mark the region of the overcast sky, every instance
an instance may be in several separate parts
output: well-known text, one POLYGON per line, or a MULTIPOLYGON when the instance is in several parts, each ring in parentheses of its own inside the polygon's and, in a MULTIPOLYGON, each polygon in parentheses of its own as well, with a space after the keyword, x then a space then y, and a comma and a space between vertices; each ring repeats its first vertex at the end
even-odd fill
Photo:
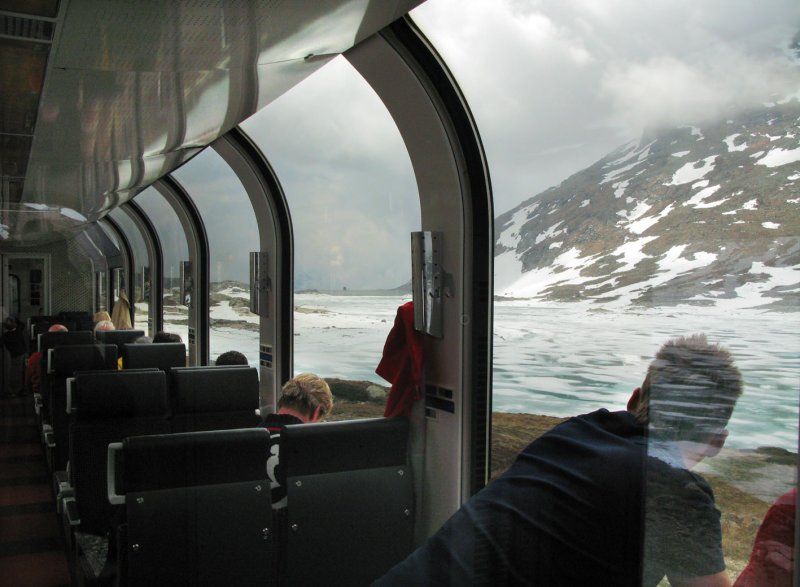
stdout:
MULTIPOLYGON (((791 69, 785 48, 800 28, 800 3, 796 0, 548 0, 429 0, 411 14, 448 63, 467 98, 478 125, 490 165, 496 215, 503 212, 587 166, 650 126, 695 124, 800 90, 798 68, 791 69)), ((407 281, 410 273, 408 233, 420 227, 414 174, 397 130, 377 97, 345 60, 339 57, 250 119, 243 127, 254 137, 275 168, 289 200, 295 229, 297 285, 322 289, 390 288, 407 281)), ((214 239, 224 262, 212 278, 246 278, 246 258, 235 241, 237 230, 220 221, 214 239)), ((218 185, 210 157, 194 160, 199 184, 218 185)))

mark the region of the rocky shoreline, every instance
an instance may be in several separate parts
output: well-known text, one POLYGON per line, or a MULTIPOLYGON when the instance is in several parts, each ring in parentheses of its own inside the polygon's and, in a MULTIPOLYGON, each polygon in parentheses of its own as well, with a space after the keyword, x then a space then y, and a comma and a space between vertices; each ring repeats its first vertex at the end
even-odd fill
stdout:
MULTIPOLYGON (((753 450, 725 449, 715 458, 701 464, 696 470, 708 480, 714 491, 717 504, 722 514, 723 544, 729 574, 733 580, 746 565, 757 530, 770 504, 795 483, 797 455, 786 450, 766 447, 753 450)), ((491 477, 495 478, 509 467, 521 449, 564 419, 544 415, 492 412, 492 426, 491 477)), ((331 420, 378 417, 383 415, 387 388, 372 382, 346 381, 335 379, 328 379, 336 400, 331 420)))

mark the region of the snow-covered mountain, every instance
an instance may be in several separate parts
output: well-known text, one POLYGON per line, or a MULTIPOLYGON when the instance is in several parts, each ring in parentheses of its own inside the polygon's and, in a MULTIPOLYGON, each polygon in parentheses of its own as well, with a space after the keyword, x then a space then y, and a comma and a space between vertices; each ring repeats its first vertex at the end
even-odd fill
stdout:
POLYGON ((587 300, 613 305, 674 305, 683 303, 792 310, 800 310, 800 103, 796 97, 756 109, 720 123, 649 133, 637 143, 624 145, 588 168, 502 214, 495 220, 495 293, 500 296, 568 301, 587 300))

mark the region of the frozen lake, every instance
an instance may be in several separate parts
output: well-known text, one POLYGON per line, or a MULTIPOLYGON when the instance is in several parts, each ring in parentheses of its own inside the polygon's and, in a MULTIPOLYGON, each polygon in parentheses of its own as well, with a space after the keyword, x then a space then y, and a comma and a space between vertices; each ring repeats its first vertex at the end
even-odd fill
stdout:
MULTIPOLYGON (((567 416, 600 408, 623 409, 632 389, 640 385, 649 362, 661 343, 671 337, 700 332, 730 349, 743 375, 746 387, 731 420, 728 447, 779 446, 796 452, 800 386, 800 313, 784 313, 692 307, 605 311, 590 305, 514 301, 495 303, 493 401, 493 410, 567 416)), ((379 296, 335 296, 320 294, 297 294, 295 302, 295 372, 310 371, 330 377, 383 381, 374 373, 398 306, 410 298, 379 296)), ((255 366, 258 357, 256 333, 221 327, 212 331, 212 356, 233 348, 244 352, 255 366)))

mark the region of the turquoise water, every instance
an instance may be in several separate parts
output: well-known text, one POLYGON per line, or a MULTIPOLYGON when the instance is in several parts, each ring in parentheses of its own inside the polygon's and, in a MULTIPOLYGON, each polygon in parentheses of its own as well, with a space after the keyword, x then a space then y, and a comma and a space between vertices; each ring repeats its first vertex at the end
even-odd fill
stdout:
MULTIPOLYGON (((746 310, 726 311, 710 308, 657 309, 645 311, 605 311, 579 304, 530 305, 519 302, 495 303, 494 336, 493 408, 500 411, 569 416, 602 408, 623 409, 632 390, 640 384, 652 356, 667 338, 704 331, 713 342, 719 342, 730 349, 744 377, 745 389, 730 423, 729 448, 780 447, 797 451, 800 379, 800 313, 781 313, 746 310)), ((408 298, 379 296, 335 296, 300 294, 295 297, 296 306, 323 311, 318 313, 299 312, 295 314, 295 372, 310 371, 334 377, 382 381, 374 372, 398 306, 408 298)), ((211 340, 230 348, 240 348, 257 364, 257 340, 254 333, 226 329, 211 340)))

